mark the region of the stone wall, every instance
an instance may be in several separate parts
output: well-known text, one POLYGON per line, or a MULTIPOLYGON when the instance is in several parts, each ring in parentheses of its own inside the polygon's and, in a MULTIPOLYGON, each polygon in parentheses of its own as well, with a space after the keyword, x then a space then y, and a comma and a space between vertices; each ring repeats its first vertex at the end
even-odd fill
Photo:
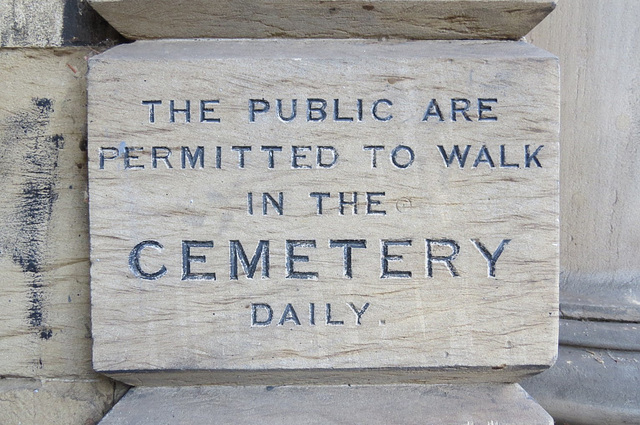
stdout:
POLYGON ((127 388, 93 372, 91 364, 91 352, 86 151, 86 78, 88 58, 104 49, 120 36, 84 3, 74 1, 17 1, 0 3, 0 89, 3 105, 0 109, 0 175, 4 185, 0 194, 0 400, 0 424, 96 424, 127 388))

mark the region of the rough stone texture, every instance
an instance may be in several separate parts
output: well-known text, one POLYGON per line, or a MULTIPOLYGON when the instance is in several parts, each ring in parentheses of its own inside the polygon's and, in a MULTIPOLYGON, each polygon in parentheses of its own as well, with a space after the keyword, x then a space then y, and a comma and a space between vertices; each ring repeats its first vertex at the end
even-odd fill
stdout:
POLYGON ((90 48, 65 48, 61 49, 0 49, 0 90, 3 94, 4 105, 0 112, 0 177, 4 184, 0 196, 0 373, 0 424, 93 424, 114 402, 115 383, 93 373, 91 361, 86 154, 86 83, 87 57, 97 52, 90 48))
MULTIPOLYGON (((477 42, 251 41, 146 41, 120 46, 92 59, 90 76, 89 139, 94 367, 130 383, 261 382, 345 382, 434 381, 453 379, 512 381, 551 365, 555 357, 557 336, 557 202, 558 72, 556 58, 526 43, 477 42), (269 278, 256 255, 255 278, 239 263, 237 280, 231 277, 230 246, 237 239, 251 259, 259 240, 270 241, 269 278), (444 262, 434 261, 429 277, 426 239, 452 239, 460 245, 455 278, 444 262), (493 109, 479 114, 477 104, 454 121, 451 116, 451 98, 489 98, 493 109), (331 248, 329 240, 366 240, 367 248, 353 248, 352 278, 345 277, 343 247, 331 248), (505 239, 510 239, 496 264, 495 276, 489 276, 488 263, 472 240, 480 240, 492 254, 505 239), (389 156, 398 144, 414 149, 414 163, 404 169, 393 165, 389 156), (305 110, 309 98, 329 99, 326 120, 313 122, 305 110), (470 149, 465 167, 443 161, 438 145, 449 155, 455 142, 470 149), (317 146, 334 146, 340 158, 334 166, 315 166, 317 146), (336 201, 341 191, 360 194, 358 215, 349 205, 341 215, 336 201), (276 99, 282 99, 288 118, 293 98, 298 99, 298 117, 287 122, 276 117, 276 99), (285 200, 282 216, 268 203, 266 216, 260 204, 263 191, 285 200), (284 240, 314 240, 317 246, 297 246, 287 270, 284 240), (270 100, 271 112, 248 116, 249 98, 270 100), (185 145, 193 155, 200 144, 206 152, 205 167, 181 154, 185 145), (443 118, 423 118, 433 98, 440 102, 443 118), (412 245, 390 245, 387 267, 380 249, 386 240, 412 241, 412 245), (310 192, 331 193, 320 214, 310 192), (185 112, 175 112, 171 123, 170 105, 183 109, 190 98, 192 110, 188 124, 185 112), (271 167, 262 146, 281 146, 271 167), (374 168, 367 145, 384 145, 374 168), (137 267, 134 246, 150 239, 159 245, 142 248, 137 267), (212 241, 213 247, 193 246, 186 252, 184 241, 212 241), (242 166, 233 146, 250 146, 242 166), (255 193, 255 214, 247 212, 247 192, 255 193), (387 99, 376 112, 386 122, 375 119, 371 104, 377 99, 387 99), (384 270, 410 271, 412 276, 385 275, 384 270), (539 148, 539 164, 523 159, 539 148), (356 99, 363 99, 362 120, 357 119, 356 99), (365 192, 377 193, 374 204, 367 207, 365 192), (267 313, 266 303, 274 310, 271 324, 266 327, 267 313), (174 155, 167 160, 150 158, 154 145, 158 156, 174 155), (369 304, 359 323, 354 313, 369 304), (210 100, 203 115, 199 109, 203 99, 210 100), (292 146, 311 146, 292 155, 292 146), (152 115, 146 100, 157 101, 152 115), (493 167, 481 149, 493 155, 493 167), (320 274, 296 276, 292 271, 320 274), (387 214, 366 214, 367 208, 387 214), (196 275, 215 272, 218 277, 196 275), (215 164, 219 147, 220 168, 215 164)), ((432 256, 448 257, 454 250, 453 243, 433 246, 432 256)), ((402 148, 396 162, 408 165, 408 151, 402 148)))
POLYGON ((638 220, 640 205, 640 149, 637 142, 640 131, 640 117, 634 112, 640 108, 640 72, 638 67, 640 28, 637 18, 640 14, 640 3, 632 0, 582 2, 578 0, 564 0, 549 19, 528 36, 529 41, 559 56, 562 70, 562 100, 561 235, 561 307, 566 317, 640 322, 640 264, 637 254, 640 250, 640 226, 638 220))
POLYGON ((122 37, 92 9, 85 0, 0 0, 0 47, 46 47, 82 45, 110 44, 122 37))
POLYGON ((95 425, 122 395, 123 386, 105 378, 97 378, 93 380, 75 380, 71 381, 57 380, 5 379, 0 380, 0 423, 10 425, 18 424, 23 425, 95 425))
POLYGON ((0 220, 3 224, 0 230, 0 324, 0 375, 27 377, 85 376, 91 374, 90 353, 91 348, 90 329, 88 238, 88 218, 86 176, 86 84, 87 56, 93 52, 86 48, 52 50, 0 50, 0 91, 4 94, 7 107, 0 110, 0 171, 3 182, 0 206, 0 220))
POLYGON ((275 37, 298 38, 368 38, 391 37, 419 39, 517 39, 523 36, 553 10, 556 2, 545 0, 381 0, 371 1, 355 0, 308 1, 286 0, 246 0, 226 1, 190 0, 92 0, 91 4, 117 29, 125 36, 133 39, 206 37, 213 38, 256 38, 275 37))
POLYGON ((279 425, 298 423, 313 425, 361 422, 370 425, 396 424, 411 425, 431 425, 449 424, 454 425, 490 424, 513 425, 552 425, 554 421, 517 385, 475 385, 463 386, 445 385, 423 386, 388 386, 251 387, 224 387, 134 388, 104 419, 100 425, 154 425, 162 423, 183 424, 229 424, 246 425, 260 423, 279 425))

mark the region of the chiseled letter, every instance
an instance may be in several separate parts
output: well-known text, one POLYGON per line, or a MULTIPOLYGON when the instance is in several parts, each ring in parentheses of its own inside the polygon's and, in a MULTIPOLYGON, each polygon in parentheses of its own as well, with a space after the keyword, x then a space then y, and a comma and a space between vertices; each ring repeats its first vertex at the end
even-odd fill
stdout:
POLYGON ((309 257, 305 255, 294 255, 294 247, 301 247, 316 248, 316 240, 286 240, 286 279, 294 279, 315 280, 319 277, 317 272, 302 272, 294 270, 294 262, 309 262, 309 257))
POLYGON ((213 248, 214 244, 213 241, 194 241, 182 240, 182 280, 216 280, 216 273, 191 273, 191 262, 206 263, 206 257, 203 255, 191 255, 191 248, 213 248))
POLYGON ((500 243, 498 247, 492 255, 485 246, 477 239, 472 239, 471 241, 483 256, 487 262, 488 270, 488 277, 495 277, 495 266, 498 259, 501 255, 505 247, 512 239, 503 239, 500 243))
POLYGON ((269 304, 263 303, 252 303, 251 306, 252 311, 251 312, 251 326, 269 326, 273 318, 273 311, 269 304), (258 320, 258 309, 266 311, 267 317, 263 320, 258 320))
POLYGON ((425 239, 426 247, 426 271, 427 277, 433 277, 433 262, 444 263, 452 277, 457 277, 459 275, 452 262, 458 256, 460 249, 459 245, 456 241, 448 239, 441 239, 437 240, 425 239), (451 248, 452 253, 447 256, 436 256, 432 254, 432 245, 447 246, 451 248))
POLYGON ((140 254, 143 249, 147 247, 152 247, 160 251, 164 248, 159 242, 152 240, 147 240, 137 244, 130 253, 129 258, 129 265, 131 270, 136 277, 147 280, 154 280, 158 279, 166 274, 167 270, 163 264, 158 271, 152 273, 148 273, 142 270, 140 266, 140 254))
POLYGON ((411 240, 381 240, 381 278, 411 278, 412 274, 410 271, 405 271, 389 270, 389 261, 402 261, 403 257, 402 255, 390 255, 388 251, 389 246, 411 246, 412 242, 411 240))
POLYGON ((353 277, 352 272, 352 248, 366 248, 366 240, 362 239, 357 240, 330 240, 329 243, 330 248, 343 247, 343 260, 344 268, 343 275, 350 279, 353 277))
POLYGON ((260 240, 250 263, 240 241, 236 240, 229 240, 230 262, 230 279, 234 280, 238 280, 238 260, 239 258, 247 278, 252 280, 260 260, 262 258, 262 278, 264 279, 269 278, 269 240, 260 240))

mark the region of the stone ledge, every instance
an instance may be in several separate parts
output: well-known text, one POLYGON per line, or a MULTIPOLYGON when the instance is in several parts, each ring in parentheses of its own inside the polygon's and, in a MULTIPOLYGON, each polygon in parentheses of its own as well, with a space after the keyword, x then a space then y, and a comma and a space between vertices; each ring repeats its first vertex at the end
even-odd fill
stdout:
POLYGON ((516 384, 499 384, 495 385, 460 385, 342 386, 238 387, 214 386, 192 387, 138 387, 130 391, 100 423, 101 425, 148 424, 170 423, 175 424, 234 424, 239 425, 260 423, 277 424, 305 423, 310 425, 321 424, 350 424, 356 422, 365 422, 369 425, 396 424, 458 424, 462 425, 485 424, 552 425, 553 421, 547 413, 516 384))
POLYGON ((207 0, 176 1, 172 0, 91 0, 92 6, 124 36, 134 39, 172 38, 266 38, 273 37, 296 38, 377 38, 384 37, 418 39, 520 39, 553 10, 556 2, 545 0, 494 0, 488 1, 466 0, 383 0, 369 1, 336 0, 321 2, 286 0, 259 1, 249 0, 214 2, 207 0))
POLYGON ((554 367, 541 374, 523 381, 522 385, 551 414, 558 423, 565 423, 590 425, 603 424, 640 424, 640 389, 640 352, 586 347, 572 347, 560 345, 558 361, 554 367))

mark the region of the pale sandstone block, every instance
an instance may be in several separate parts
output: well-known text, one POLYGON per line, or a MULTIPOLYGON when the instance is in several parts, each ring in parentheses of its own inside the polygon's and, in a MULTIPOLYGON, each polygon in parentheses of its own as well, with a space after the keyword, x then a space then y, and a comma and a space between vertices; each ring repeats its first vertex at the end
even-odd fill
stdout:
POLYGON ((135 39, 212 37, 217 38, 261 38, 274 37, 297 38, 368 38, 391 37, 418 39, 517 39, 523 36, 553 10, 556 2, 545 0, 376 0, 371 1, 355 0, 307 1, 285 0, 246 0, 224 1, 196 0, 91 0, 92 6, 124 36, 135 39))
POLYGON ((0 111, 0 175, 4 184, 0 196, 0 362, 0 376, 27 377, 93 376, 90 360, 91 355, 88 242, 88 211, 86 185, 86 83, 87 57, 95 53, 91 48, 66 48, 62 49, 21 49, 0 51, 0 90, 3 94, 3 107, 0 111))
POLYGON ((0 5, 0 47, 48 47, 96 44, 120 39, 119 34, 98 15, 88 4, 85 0, 1 0, 0 5))
POLYGON ((259 387, 178 387, 152 388, 138 387, 129 392, 99 424, 104 425, 153 425, 166 422, 186 424, 229 424, 246 425, 260 423, 279 425, 302 423, 312 425, 329 424, 366 423, 370 425, 396 424, 411 425, 449 424, 462 425, 482 424, 527 425, 553 425, 553 419, 516 384, 498 384, 494 385, 470 385, 464 386, 446 385, 329 386, 259 387))
POLYGON ((123 386, 105 378, 98 378, 93 380, 78 380, 74 381, 54 380, 6 379, 0 380, 0 423, 4 424, 39 425, 45 424, 50 425, 92 425, 97 424, 116 401, 123 395, 123 386))
POLYGON ((547 368, 555 358, 557 336, 558 218, 558 70, 556 58, 526 43, 483 42, 245 41, 147 41, 117 47, 91 60, 89 102, 89 148, 94 368, 129 383, 370 382, 465 380, 511 380, 547 368), (463 166, 451 156, 456 145, 469 156, 463 166))

